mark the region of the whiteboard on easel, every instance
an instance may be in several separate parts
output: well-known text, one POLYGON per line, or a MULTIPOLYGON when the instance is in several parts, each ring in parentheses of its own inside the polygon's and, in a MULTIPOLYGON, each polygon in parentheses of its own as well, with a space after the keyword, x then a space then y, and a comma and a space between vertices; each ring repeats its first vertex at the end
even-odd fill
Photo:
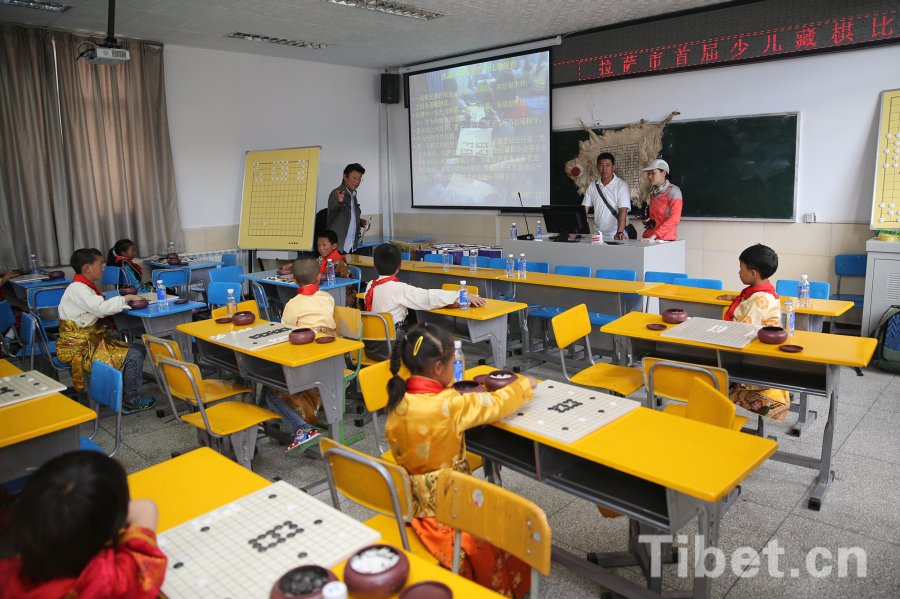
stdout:
POLYGON ((900 230, 900 89, 882 92, 879 133, 878 137, 873 204, 870 228, 876 230, 885 229, 900 230))
POLYGON ((308 250, 313 244, 318 172, 321 146, 261 151, 247 151, 246 157, 243 186, 239 240, 239 247, 247 249, 308 250))

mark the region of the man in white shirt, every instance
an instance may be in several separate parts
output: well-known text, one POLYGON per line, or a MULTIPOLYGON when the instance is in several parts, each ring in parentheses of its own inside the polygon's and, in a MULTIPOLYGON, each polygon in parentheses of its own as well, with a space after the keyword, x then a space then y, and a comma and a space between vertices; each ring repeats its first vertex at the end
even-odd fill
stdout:
POLYGON ((631 206, 630 190, 626 182, 615 175, 615 157, 610 153, 601 153, 597 159, 597 169, 600 175, 600 179, 589 186, 585 193, 583 205, 588 214, 592 206, 594 210, 595 232, 602 233, 604 241, 619 240, 624 240, 628 238, 625 229, 627 225, 627 213, 631 206))

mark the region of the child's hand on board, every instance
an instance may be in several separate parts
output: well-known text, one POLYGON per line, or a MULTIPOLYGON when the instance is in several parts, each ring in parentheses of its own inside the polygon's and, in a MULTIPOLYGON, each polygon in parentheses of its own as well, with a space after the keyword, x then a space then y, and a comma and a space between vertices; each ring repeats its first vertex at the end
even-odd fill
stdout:
POLYGON ((524 377, 528 380, 531 385, 532 389, 534 389, 539 385, 538 380, 534 377, 530 375, 524 375, 524 377))

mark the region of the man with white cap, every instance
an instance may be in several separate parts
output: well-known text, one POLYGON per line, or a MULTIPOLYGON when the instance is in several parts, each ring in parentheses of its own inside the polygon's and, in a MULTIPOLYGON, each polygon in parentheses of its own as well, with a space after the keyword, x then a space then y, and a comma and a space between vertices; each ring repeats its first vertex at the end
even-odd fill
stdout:
POLYGON ((587 213, 592 206, 594 209, 595 233, 602 233, 604 241, 623 240, 628 238, 625 230, 627 223, 627 213, 631 206, 631 201, 629 188, 626 182, 615 175, 615 158, 611 153, 603 152, 597 158, 597 169, 601 178, 590 185, 585 192, 583 204, 587 213))
POLYGON ((643 233, 643 238, 649 241, 656 240, 677 240, 677 227, 681 218, 683 199, 681 189, 668 181, 669 165, 664 159, 653 159, 641 171, 646 172, 651 186, 648 219, 643 222, 645 229, 643 233))

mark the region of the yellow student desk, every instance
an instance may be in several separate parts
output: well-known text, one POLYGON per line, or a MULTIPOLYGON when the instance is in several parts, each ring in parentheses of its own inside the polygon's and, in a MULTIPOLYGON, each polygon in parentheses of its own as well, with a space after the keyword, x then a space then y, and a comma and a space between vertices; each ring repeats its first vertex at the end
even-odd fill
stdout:
MULTIPOLYGON (((20 402, 0 408, 0 484, 32 473, 48 460, 63 453, 79 449, 79 425, 94 419, 97 415, 94 411, 59 393, 51 394, 20 402)), ((0 360, 0 378, 24 372, 5 360, 0 360)))
MULTIPOLYGON (((493 288, 497 279, 505 276, 505 270, 485 268, 478 268, 476 273, 472 273, 469 266, 450 265, 445 272, 441 264, 421 261, 403 261, 398 278, 415 286, 428 289, 439 289, 445 284, 459 284, 460 280, 465 280, 470 284, 478 287, 483 297, 495 298, 497 291, 493 288)), ((347 263, 360 268, 363 282, 377 278, 378 274, 374 267, 373 257, 367 256, 346 255, 347 263)), ((365 284, 361 284, 361 290, 365 290, 365 284)))
MULTIPOLYGON (((662 284, 639 292, 643 296, 659 298, 659 306, 660 312, 670 308, 681 308, 686 310, 689 315, 706 318, 721 319, 725 309, 732 302, 716 299, 721 295, 738 295, 739 292, 705 289, 667 284, 662 284)), ((839 317, 853 307, 853 302, 832 300, 811 299, 809 307, 797 307, 797 298, 791 298, 795 313, 795 328, 801 331, 822 332, 824 317, 839 317)), ((782 298, 782 304, 786 298, 782 298)))
MULTIPOLYGON (((158 531, 162 532, 220 507, 270 485, 270 481, 246 469, 208 448, 201 448, 128 476, 131 497, 139 499, 148 498, 155 501, 159 509, 159 520, 158 531)), ((407 586, 426 580, 440 581, 451 588, 455 597, 463 599, 492 599, 498 597, 495 593, 441 567, 426 561, 408 552, 404 552, 411 563, 407 586)), ((343 579, 344 562, 331 569, 339 579, 343 579)), ((268 596, 269 588, 261 588, 260 596, 268 596)))
POLYGON ((621 336, 629 341, 633 361, 637 363, 645 356, 649 356, 723 368, 728 371, 730 382, 749 384, 826 397, 829 401, 829 410, 820 457, 816 458, 780 451, 776 453, 773 459, 808 468, 818 470, 817 485, 809 501, 808 508, 815 510, 819 509, 834 476, 831 467, 835 421, 839 394, 840 366, 866 367, 877 345, 874 339, 798 331, 790 342, 804 348, 800 353, 787 353, 780 350, 778 345, 770 345, 754 340, 742 350, 661 336, 662 331, 647 330, 647 324, 663 324, 660 316, 636 312, 632 312, 602 327, 602 331, 621 336))
MULTIPOLYGON (((198 350, 202 361, 264 385, 293 394, 315 387, 320 391, 331 438, 340 442, 343 436, 344 354, 363 348, 362 342, 337 337, 334 342, 324 344, 314 343, 295 345, 285 342, 251 351, 224 344, 210 337, 248 328, 216 323, 214 319, 178 325, 178 330, 196 338, 198 350)), ((249 327, 264 325, 266 321, 257 321, 249 327)))
MULTIPOLYGON (((772 441, 640 407, 573 443, 566 444, 503 422, 466 431, 467 450, 485 458, 485 472, 492 461, 544 483, 624 515, 632 520, 631 534, 675 534, 694 517, 698 517, 698 531, 708 547, 717 546, 721 517, 737 497, 736 487, 777 450, 777 444, 772 441)), ((551 553, 554 560, 615 592, 628 597, 661 597, 661 579, 648 577, 649 590, 554 545, 551 553)), ((628 549, 642 568, 648 567, 647 547, 632 537, 628 549)), ((694 578, 693 598, 710 597, 712 578, 694 578)), ((609 566, 633 565, 617 554, 599 563, 609 566)), ((466 379, 491 371, 487 366, 466 371, 466 379)), ((566 385, 558 382, 545 381, 540 384, 566 385)))

